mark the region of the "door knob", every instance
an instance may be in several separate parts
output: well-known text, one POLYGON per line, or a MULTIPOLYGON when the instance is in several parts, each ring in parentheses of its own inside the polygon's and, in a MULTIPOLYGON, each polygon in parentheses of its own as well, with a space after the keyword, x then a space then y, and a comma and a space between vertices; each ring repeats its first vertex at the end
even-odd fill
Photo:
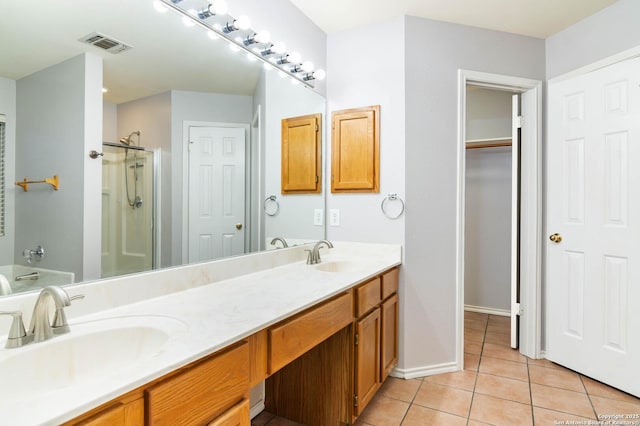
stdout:
POLYGON ((550 235, 549 239, 553 242, 555 243, 559 243, 562 241, 562 237, 559 233, 555 233, 551 235, 550 235))
POLYGON ((243 226, 241 223, 238 223, 234 226, 236 226, 236 229, 241 230, 243 226))

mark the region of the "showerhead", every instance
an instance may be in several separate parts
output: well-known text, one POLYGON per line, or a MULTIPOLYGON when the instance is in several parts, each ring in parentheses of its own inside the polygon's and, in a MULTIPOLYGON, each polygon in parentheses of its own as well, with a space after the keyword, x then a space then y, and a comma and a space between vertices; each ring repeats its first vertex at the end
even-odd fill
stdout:
POLYGON ((134 131, 126 137, 120 138, 119 142, 125 145, 130 146, 132 145, 131 137, 134 135, 137 135, 139 139, 140 135, 140 131, 134 131))

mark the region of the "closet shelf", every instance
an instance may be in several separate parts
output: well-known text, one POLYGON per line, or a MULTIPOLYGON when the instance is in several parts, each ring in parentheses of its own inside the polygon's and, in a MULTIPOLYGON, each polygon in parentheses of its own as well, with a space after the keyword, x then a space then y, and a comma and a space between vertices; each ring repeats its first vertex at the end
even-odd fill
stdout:
POLYGON ((476 149, 487 148, 504 147, 508 147, 512 146, 512 140, 509 136, 509 138, 484 139, 466 140, 466 149, 476 149))

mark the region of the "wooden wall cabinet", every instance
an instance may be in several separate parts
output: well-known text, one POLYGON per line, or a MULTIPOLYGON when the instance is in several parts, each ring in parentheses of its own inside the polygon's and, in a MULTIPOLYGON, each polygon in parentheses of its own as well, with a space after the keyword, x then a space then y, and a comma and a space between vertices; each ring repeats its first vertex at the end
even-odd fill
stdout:
POLYGON ((380 129, 380 105, 337 111, 332 112, 332 162, 331 189, 332 193, 366 192, 375 193, 379 192, 380 166, 380 145, 379 141, 380 129))
POLYGON ((304 116, 282 119, 281 124, 281 140, 282 146, 281 157, 281 188, 282 194, 308 193, 320 193, 322 177, 321 170, 321 134, 322 114, 313 114, 304 116))

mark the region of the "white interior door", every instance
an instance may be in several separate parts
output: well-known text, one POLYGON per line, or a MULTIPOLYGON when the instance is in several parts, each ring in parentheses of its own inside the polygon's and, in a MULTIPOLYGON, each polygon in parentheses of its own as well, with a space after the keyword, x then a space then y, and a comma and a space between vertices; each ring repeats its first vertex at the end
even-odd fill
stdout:
POLYGON ((241 128, 217 127, 189 127, 189 262, 202 261, 244 253, 245 187, 245 130, 241 128))
POLYGON ((637 333, 640 327, 640 168, 637 164, 640 160, 640 59, 636 58, 550 85, 548 155, 547 160, 547 272, 546 278, 547 340, 547 357, 551 360, 640 397, 640 340, 637 333))

